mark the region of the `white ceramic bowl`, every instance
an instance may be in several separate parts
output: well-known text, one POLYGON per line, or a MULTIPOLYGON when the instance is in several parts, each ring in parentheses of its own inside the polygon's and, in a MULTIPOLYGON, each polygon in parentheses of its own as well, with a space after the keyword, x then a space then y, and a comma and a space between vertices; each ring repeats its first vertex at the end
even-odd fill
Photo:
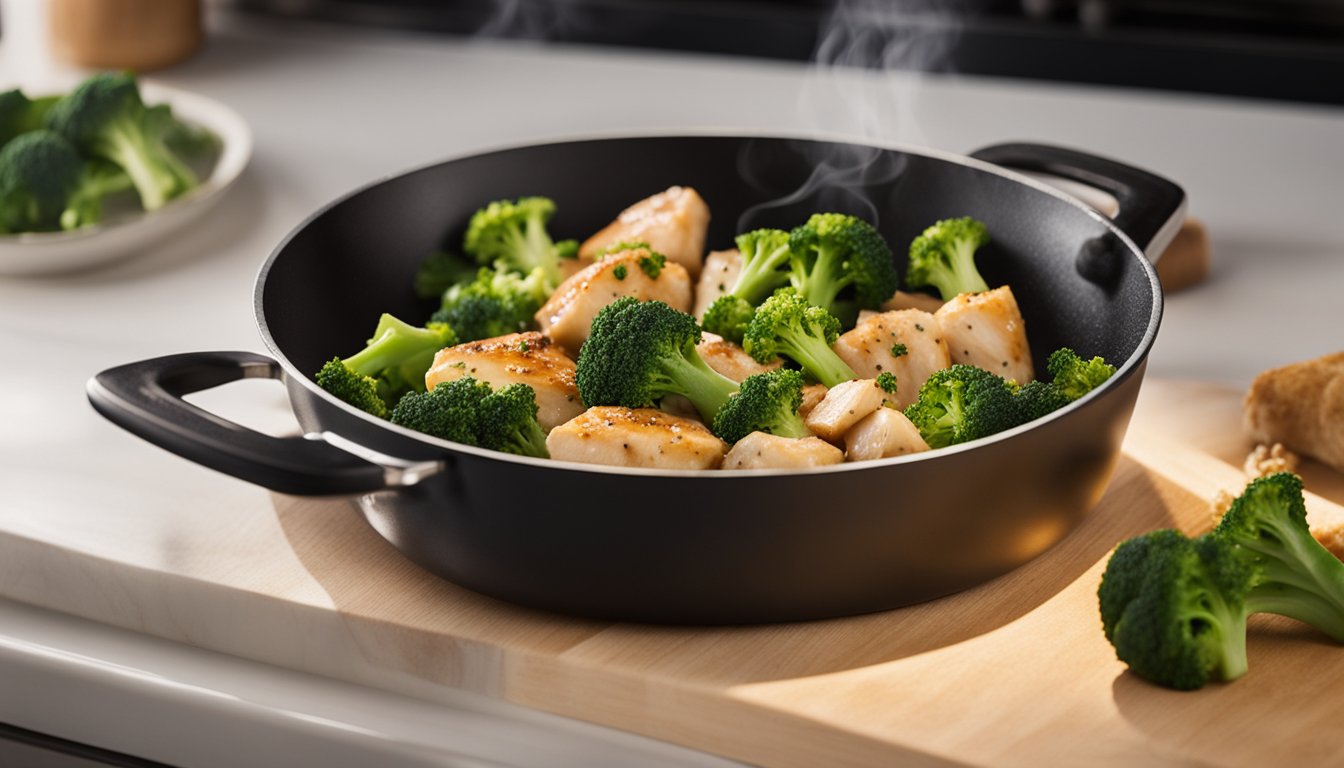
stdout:
MULTIPOLYGON (((252 142, 250 129, 240 116, 229 107, 200 95, 143 81, 140 85, 143 99, 148 106, 168 102, 178 119, 210 129, 222 142, 220 155, 199 187, 153 212, 110 212, 102 223, 70 232, 45 232, 0 236, 0 275, 35 275, 75 271, 131 257, 140 253, 196 220, 217 203, 243 170, 251 154, 252 142)), ((41 95, 45 90, 32 89, 32 93, 41 95)))

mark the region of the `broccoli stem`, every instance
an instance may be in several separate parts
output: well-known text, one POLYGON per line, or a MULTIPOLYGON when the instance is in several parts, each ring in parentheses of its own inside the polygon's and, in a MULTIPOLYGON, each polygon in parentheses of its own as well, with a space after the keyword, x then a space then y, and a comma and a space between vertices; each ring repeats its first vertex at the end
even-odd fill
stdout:
POLYGON ((804 419, 795 412, 787 414, 774 423, 771 430, 772 434, 782 437, 795 438, 804 438, 812 435, 811 431, 807 429, 804 419))
POLYGON ((832 387, 844 382, 857 378, 854 372, 833 350, 823 339, 800 331, 781 333, 782 351, 825 386, 832 387))
POLYGON ((1328 601, 1309 591, 1280 583, 1264 583, 1255 587, 1247 597, 1247 613, 1272 613, 1282 615, 1311 625, 1321 630, 1337 642, 1344 643, 1344 614, 1328 601))
POLYGON ((802 280, 800 285, 795 286, 811 305, 828 308, 833 306, 840 291, 848 285, 852 280, 837 277, 843 274, 842 264, 838 263, 839 253, 837 249, 822 246, 818 248, 817 258, 812 268, 802 280))
POLYGON ((779 268, 790 259, 790 252, 787 242, 783 245, 766 254, 745 260, 732 293, 754 305, 762 300, 784 280, 779 268))
POLYGON ((931 270, 929 280, 939 291, 941 296, 948 298, 964 293, 976 293, 990 290, 976 268, 974 259, 976 248, 975 242, 968 239, 959 239, 954 246, 949 249, 949 268, 945 270, 931 270))
POLYGON ((662 371, 681 393, 690 400, 706 423, 711 423, 719 410, 738 389, 737 383, 720 374, 708 366, 692 349, 690 355, 674 355, 662 361, 662 371))
POLYGON ((538 423, 534 420, 530 420, 523 426, 513 431, 505 442, 507 452, 540 458, 550 458, 545 442, 546 438, 538 423))
POLYGON ((525 244, 520 251, 527 255, 529 266, 525 273, 538 267, 542 268, 545 278, 552 287, 560 283, 560 273, 557 261, 553 256, 554 245, 545 227, 545 223, 539 215, 528 217, 524 234, 525 244))
POLYGON ((141 198, 142 205, 148 211, 157 210, 165 204, 176 185, 174 179, 164 177, 162 169, 156 166, 156 157, 145 144, 142 131, 137 126, 121 123, 107 131, 104 138, 106 142, 102 148, 107 157, 120 165, 132 181, 141 198))

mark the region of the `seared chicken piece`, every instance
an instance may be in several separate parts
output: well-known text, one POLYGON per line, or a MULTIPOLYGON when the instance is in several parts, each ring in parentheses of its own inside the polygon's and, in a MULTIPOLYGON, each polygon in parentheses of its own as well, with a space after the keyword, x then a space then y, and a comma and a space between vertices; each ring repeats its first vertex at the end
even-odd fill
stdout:
POLYGON ((919 389, 933 372, 950 367, 951 361, 941 328, 934 315, 917 309, 906 309, 880 313, 858 323, 855 328, 841 335, 833 346, 837 354, 861 377, 874 378, 884 372, 891 372, 897 379, 897 391, 891 398, 897 407, 903 409, 918 399, 919 389), (903 354, 893 355, 893 348, 903 344, 903 354))
POLYGON ((1035 378, 1023 319, 1010 287, 1003 286, 985 292, 962 294, 945 303, 935 314, 940 323, 952 362, 974 365, 1024 385, 1035 378))
POLYGON ((688 187, 675 186, 633 205, 621 213, 615 221, 582 243, 579 252, 580 257, 592 259, 604 248, 620 242, 646 242, 654 250, 666 256, 669 262, 679 264, 694 278, 700 274, 710 213, 707 205, 696 191, 688 187))
POLYGON ((718 467, 724 456, 726 445, 699 421, 677 417, 656 409, 598 406, 555 428, 548 435, 546 442, 551 459, 618 466, 671 469, 710 469, 718 467))
POLYGON ((538 332, 527 332, 470 342, 446 348, 437 353, 425 379, 426 389, 467 376, 486 382, 496 389, 514 383, 523 383, 533 387, 538 405, 538 422, 546 431, 573 418, 584 411, 577 388, 575 363, 569 358, 548 338, 538 332))
POLYGON ((820 383, 812 383, 804 386, 802 390, 803 399, 799 409, 799 415, 805 419, 809 416, 811 412, 824 398, 829 389, 820 383))
POLYGON ((847 461, 860 461, 891 457, 930 450, 928 446, 913 423, 900 411, 889 408, 879 408, 853 426, 844 436, 847 461))
POLYGON ((827 391, 824 398, 804 417, 807 428, 816 435, 831 442, 839 442, 850 428, 873 412, 882 408, 889 394, 882 390, 874 379, 857 379, 838 384, 827 391))
POLYGON ((1262 372, 1253 381, 1245 398, 1243 414, 1245 431, 1253 439, 1265 443, 1280 442, 1293 451, 1312 457, 1340 471, 1344 471, 1344 352, 1339 352, 1262 372))
POLYGON ((758 363, 739 346, 713 333, 703 332, 701 341, 697 346, 697 351, 706 364, 718 373, 739 383, 749 376, 777 369, 782 366, 782 360, 778 358, 767 364, 758 363))
POLYGON ((795 438, 782 437, 759 431, 751 433, 737 442, 723 459, 723 468, 740 470, 774 468, 806 468, 841 463, 844 457, 840 450, 817 437, 795 438))
POLYGON ((646 269, 650 255, 647 249, 635 248, 614 253, 587 267, 563 282, 535 315, 541 330, 570 352, 576 354, 588 336, 592 320, 602 308, 623 296, 631 296, 642 301, 659 300, 682 312, 689 311, 691 299, 691 284, 686 269, 669 261, 660 269, 646 269))
POLYGON ((896 290, 892 296, 879 307, 884 311, 891 311, 903 309, 917 309, 932 313, 936 312, 944 303, 940 298, 923 293, 913 292, 907 292, 896 290))
POLYGON ((736 248, 724 251, 711 251, 706 258, 696 288, 693 315, 700 320, 708 308, 714 301, 732 290, 736 283, 742 267, 741 253, 736 248))

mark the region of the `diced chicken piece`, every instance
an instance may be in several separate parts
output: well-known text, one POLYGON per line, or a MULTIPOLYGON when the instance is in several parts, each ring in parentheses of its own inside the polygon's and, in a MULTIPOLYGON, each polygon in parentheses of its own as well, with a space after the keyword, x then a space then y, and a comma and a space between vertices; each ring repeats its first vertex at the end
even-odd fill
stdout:
POLYGON ((733 289, 740 273, 742 264, 741 255, 737 248, 724 251, 711 251, 706 258, 696 288, 693 314, 697 319, 701 319, 708 307, 719 298, 733 289))
POLYGON ((847 461, 861 461, 892 457, 929 450, 928 446, 913 423, 900 411, 889 408, 879 408, 852 427, 844 436, 847 461))
POLYGON ((759 431, 751 433, 737 442, 723 459, 723 468, 738 470, 776 468, 807 468, 841 463, 845 457, 838 448, 816 437, 796 438, 782 437, 759 431))
POLYGON ((903 309, 916 309, 931 313, 935 313, 944 303, 942 299, 928 294, 915 292, 907 292, 896 290, 892 296, 879 307, 884 311, 891 311, 903 309))
POLYGON ((831 442, 839 442, 850 428, 873 412, 882 408, 889 394, 882 390, 874 379, 857 379, 838 384, 827 391, 821 402, 814 407, 805 418, 806 427, 816 435, 831 442))
POLYGON ((697 346, 697 351, 706 364, 718 373, 739 383, 749 376, 773 370, 782 366, 782 360, 777 358, 769 364, 760 364, 740 347, 713 333, 703 332, 701 341, 697 346))
POLYGON ((439 384, 467 376, 486 382, 496 389, 515 383, 525 383, 534 389, 538 406, 538 422, 546 431, 573 418, 584 411, 576 384, 576 365, 548 337, 536 332, 527 332, 465 343, 440 350, 426 376, 426 388, 432 389, 439 384))
POLYGON ((582 243, 579 252, 580 257, 592 258, 604 248, 620 242, 646 242, 654 250, 666 256, 669 262, 679 264, 694 278, 700 274, 710 213, 707 204, 693 188, 674 186, 637 203, 623 211, 616 220, 582 243))
POLYGON ((799 409, 799 414, 802 418, 806 419, 812 411, 824 398, 829 389, 820 383, 812 383, 804 386, 802 390, 803 399, 799 409))
POLYGON ((545 441, 552 459, 617 466, 670 469, 712 469, 721 465, 726 445, 699 421, 677 417, 656 409, 598 406, 553 429, 545 441))
POLYGON ((897 378, 897 390, 892 399, 897 407, 903 409, 917 400, 920 388, 932 373, 951 366, 951 361, 941 328, 934 315, 917 309, 904 309, 877 314, 857 324, 855 328, 841 335, 833 346, 836 352, 860 377, 873 378, 884 372, 891 372, 897 378), (893 356, 893 347, 904 345, 903 354, 893 356))
POLYGON ((940 323, 952 362, 970 364, 1023 384, 1035 379, 1023 318, 1010 288, 1003 286, 985 292, 962 294, 943 305, 935 314, 940 323))
POLYGON ((592 320, 602 308, 623 296, 631 296, 642 301, 659 300, 682 312, 689 311, 691 299, 691 282, 686 270, 677 264, 667 263, 653 277, 640 265, 650 257, 647 248, 634 248, 612 254, 589 266, 563 282, 535 315, 541 330, 572 354, 576 354, 588 336, 592 320))

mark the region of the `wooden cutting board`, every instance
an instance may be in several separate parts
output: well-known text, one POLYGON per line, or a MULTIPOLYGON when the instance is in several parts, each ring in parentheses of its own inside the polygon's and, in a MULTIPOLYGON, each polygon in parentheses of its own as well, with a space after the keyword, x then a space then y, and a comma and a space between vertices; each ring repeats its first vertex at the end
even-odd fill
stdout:
MULTIPOLYGON (((1211 526, 1210 500, 1219 489, 1240 490, 1242 461, 1251 446, 1240 433, 1240 394, 1209 385, 1148 381, 1109 490, 1082 525, 1043 556, 998 580, 952 597, 882 614, 813 623, 733 628, 667 628, 577 620, 506 605, 429 576, 407 562, 372 530, 348 501, 271 497, 273 508, 207 535, 176 530, 174 558, 152 563, 47 552, 40 566, 56 578, 88 580, 84 593, 68 582, 61 601, 43 592, 43 604, 236 654, 404 691, 408 680, 469 689, 532 707, 660 738, 748 762, 772 766, 965 765, 1344 765, 1339 719, 1344 700, 1344 649, 1308 627, 1277 617, 1253 617, 1248 647, 1250 673, 1235 682, 1184 694, 1155 687, 1125 672, 1102 635, 1094 596, 1107 556, 1117 541, 1163 526, 1198 533, 1211 526), (105 600, 108 582, 116 582, 116 601, 105 600), (131 597, 153 591, 155 603, 131 597)), ((1313 519, 1344 515, 1344 476, 1310 462, 1303 467, 1313 519)), ((37 550, 0 535, 0 558, 32 558, 37 550)), ((10 596, 40 602, 21 588, 30 581, 10 585, 10 596)))

